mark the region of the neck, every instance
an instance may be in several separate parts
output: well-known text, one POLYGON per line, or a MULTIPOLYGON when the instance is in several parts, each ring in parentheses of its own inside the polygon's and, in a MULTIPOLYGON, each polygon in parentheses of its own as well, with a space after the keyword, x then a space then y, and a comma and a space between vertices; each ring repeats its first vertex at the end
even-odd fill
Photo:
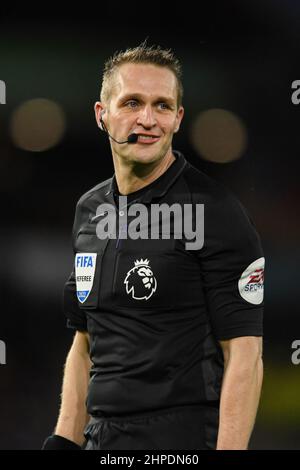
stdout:
POLYGON ((163 158, 158 161, 146 164, 143 164, 135 162, 125 162, 120 158, 113 156, 114 166, 116 179, 120 194, 127 195, 140 189, 150 184, 162 175, 169 167, 176 158, 170 149, 163 158))

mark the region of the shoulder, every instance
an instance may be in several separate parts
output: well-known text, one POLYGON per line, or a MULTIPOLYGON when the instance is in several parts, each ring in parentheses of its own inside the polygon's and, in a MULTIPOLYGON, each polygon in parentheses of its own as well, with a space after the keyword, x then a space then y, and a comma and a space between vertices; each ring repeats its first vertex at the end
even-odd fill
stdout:
POLYGON ((87 201, 88 201, 95 196, 99 198, 101 198, 109 188, 111 183, 112 178, 108 178, 108 179, 104 181, 99 183, 81 195, 77 202, 76 207, 78 208, 84 206, 87 201))
POLYGON ((241 226, 246 230, 251 230, 255 229, 255 225, 247 209, 231 189, 220 182, 209 176, 200 170, 189 164, 183 176, 191 196, 193 203, 200 204, 204 204, 205 221, 208 227, 219 227, 231 227, 231 231, 234 231, 234 227, 237 227, 236 234, 241 226))
POLYGON ((87 222, 91 213, 96 213, 97 207, 103 202, 105 198, 105 194, 110 187, 111 182, 111 178, 110 178, 96 185, 81 195, 76 204, 75 211, 74 221, 73 226, 73 230, 74 234, 83 225, 87 222))
POLYGON ((211 206, 215 206, 227 204, 238 204, 238 199, 230 189, 220 182, 216 180, 190 164, 188 164, 183 176, 189 191, 191 194, 194 201, 199 202, 206 203, 211 206))

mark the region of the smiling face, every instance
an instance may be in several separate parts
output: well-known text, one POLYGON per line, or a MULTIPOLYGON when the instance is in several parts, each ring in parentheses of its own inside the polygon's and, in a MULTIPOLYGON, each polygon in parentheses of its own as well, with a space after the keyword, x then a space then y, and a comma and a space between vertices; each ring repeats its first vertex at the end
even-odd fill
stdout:
POLYGON ((183 106, 177 107, 177 81, 173 72, 165 67, 148 64, 126 63, 121 65, 115 73, 112 85, 109 103, 95 103, 96 120, 99 124, 101 110, 106 109, 103 119, 110 134, 118 140, 126 140, 129 134, 133 133, 138 134, 138 141, 134 144, 117 144, 111 140, 111 146, 114 157, 118 157, 124 161, 140 163, 152 163, 160 160, 168 153, 172 151, 171 146, 173 134, 178 131, 184 113, 183 106))

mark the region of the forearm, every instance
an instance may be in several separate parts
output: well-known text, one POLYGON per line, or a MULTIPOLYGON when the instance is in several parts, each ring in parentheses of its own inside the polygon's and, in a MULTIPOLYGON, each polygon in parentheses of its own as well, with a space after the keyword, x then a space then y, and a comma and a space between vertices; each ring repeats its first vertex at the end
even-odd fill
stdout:
POLYGON ((236 357, 229 360, 224 375, 221 394, 219 428, 217 446, 217 450, 247 450, 248 444, 255 421, 260 395, 263 376, 263 365, 261 357, 253 363, 249 363, 241 364, 240 358, 236 357))
POLYGON ((66 360, 61 399, 61 406, 58 421, 55 429, 55 433, 76 443, 82 445, 84 441, 83 431, 88 421, 89 417, 87 413, 85 404, 89 380, 89 375, 91 363, 87 353, 79 350, 73 345, 66 360))

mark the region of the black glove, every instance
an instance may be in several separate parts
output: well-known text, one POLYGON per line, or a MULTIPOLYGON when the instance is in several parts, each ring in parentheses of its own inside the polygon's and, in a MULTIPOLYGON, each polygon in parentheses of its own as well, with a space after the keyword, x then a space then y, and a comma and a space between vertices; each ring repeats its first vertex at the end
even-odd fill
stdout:
POLYGON ((82 450, 81 447, 74 442, 68 439, 58 435, 54 434, 50 436, 44 441, 41 451, 42 450, 82 450))

